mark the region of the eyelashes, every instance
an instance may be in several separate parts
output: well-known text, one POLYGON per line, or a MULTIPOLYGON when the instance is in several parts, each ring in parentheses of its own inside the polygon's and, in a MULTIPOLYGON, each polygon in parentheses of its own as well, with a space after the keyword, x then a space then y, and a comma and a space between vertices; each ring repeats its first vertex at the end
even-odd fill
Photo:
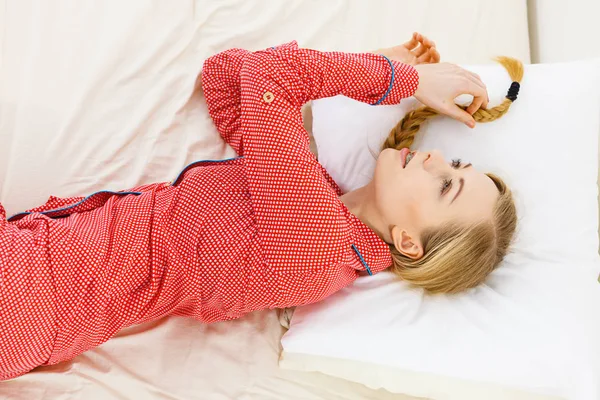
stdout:
MULTIPOLYGON (((443 179, 442 182, 440 190, 441 195, 444 195, 447 191, 451 189, 452 185, 452 179, 443 179)), ((459 169, 461 168, 463 164, 461 159, 453 159, 451 163, 451 167, 455 169, 459 169)))
POLYGON ((442 184, 440 189, 441 195, 445 194, 452 186, 452 179, 443 179, 442 184))

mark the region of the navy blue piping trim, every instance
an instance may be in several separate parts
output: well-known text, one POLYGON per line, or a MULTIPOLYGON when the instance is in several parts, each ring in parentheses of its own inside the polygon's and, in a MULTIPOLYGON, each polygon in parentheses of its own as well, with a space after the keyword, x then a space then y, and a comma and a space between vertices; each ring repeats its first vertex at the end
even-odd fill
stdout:
POLYGON ((371 270, 367 263, 365 261, 361 254, 358 250, 354 244, 351 245, 351 246, 356 253, 360 259, 360 260, 364 266, 369 275, 371 276, 373 275, 371 270))
POLYGON ((371 105, 374 105, 372 106, 378 105, 384 101, 387 97, 392 89, 395 77, 395 73, 394 68, 392 63, 387 57, 382 54, 379 54, 386 59, 390 66, 391 70, 391 77, 390 84, 386 92, 382 98, 375 103, 371 105))
MULTIPOLYGON (((44 214, 68 210, 81 204, 93 196, 102 193, 111 193, 117 195, 125 195, 130 194, 141 195, 143 192, 126 191, 128 192, 121 192, 106 190, 102 190, 93 193, 87 196, 83 199, 76 203, 66 207, 55 209, 38 212, 44 214)), ((191 163, 184 167, 177 177, 172 183, 171 186, 175 184, 184 172, 190 167, 196 164, 206 162, 224 162, 242 158, 244 157, 242 156, 241 156, 220 160, 199 160, 191 163)), ((9 221, 12 219, 21 215, 26 215, 34 213, 32 212, 21 212, 11 216, 11 217, 6 220, 9 221)))
POLYGON ((171 186, 175 185, 179 179, 182 175, 184 173, 191 167, 196 164, 207 162, 224 162, 238 159, 243 158, 243 156, 239 156, 237 157, 233 157, 228 159, 216 160, 201 160, 195 161, 189 164, 181 170, 176 179, 172 181, 171 186))
MULTIPOLYGON (((71 208, 75 207, 81 204, 93 196, 102 193, 109 193, 119 195, 125 195, 130 194, 141 195, 143 192, 131 192, 133 191, 125 192, 121 192, 105 190, 101 190, 103 191, 98 191, 91 194, 87 196, 83 199, 76 203, 66 207, 55 209, 38 212, 39 213, 44 214, 61 211, 67 210, 71 208)), ((34 213, 32 212, 22 212, 14 215, 7 219, 7 222, 14 218, 21 215, 26 215, 34 213)))

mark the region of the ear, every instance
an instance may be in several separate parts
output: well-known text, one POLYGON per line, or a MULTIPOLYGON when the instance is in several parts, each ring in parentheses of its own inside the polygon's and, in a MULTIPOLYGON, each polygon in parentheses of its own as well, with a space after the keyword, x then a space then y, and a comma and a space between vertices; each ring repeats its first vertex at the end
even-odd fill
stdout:
POLYGON ((417 260, 423 257, 424 252, 422 244, 419 238, 415 235, 411 235, 405 230, 395 226, 392 230, 391 234, 394 245, 397 250, 402 254, 414 260, 417 260))

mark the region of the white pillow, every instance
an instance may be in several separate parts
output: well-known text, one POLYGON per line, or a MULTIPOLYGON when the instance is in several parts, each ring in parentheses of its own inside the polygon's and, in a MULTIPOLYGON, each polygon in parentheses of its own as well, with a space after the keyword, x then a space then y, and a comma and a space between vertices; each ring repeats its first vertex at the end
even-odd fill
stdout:
MULTIPOLYGON (((459 157, 483 171, 495 172, 503 177, 514 190, 520 219, 513 251, 500 268, 493 272, 485 285, 456 296, 427 296, 419 289, 411 288, 388 272, 364 278, 321 303, 297 308, 289 331, 282 340, 284 351, 280 365, 285 368, 315 370, 396 392, 439 399, 497 399, 536 398, 532 393, 576 399, 600 399, 600 303, 597 194, 598 136, 600 129, 600 64, 591 62, 527 65, 519 96, 507 115, 497 121, 470 129, 450 118, 440 117, 426 124, 415 144, 418 149, 440 149, 449 157, 459 157)), ((352 190, 368 182, 376 164, 366 145, 376 152, 391 128, 417 103, 411 99, 398 106, 372 107, 340 96, 313 102, 313 129, 320 161, 344 190, 352 190)), ((490 94, 491 106, 501 101, 510 85, 510 78, 500 65, 468 67, 482 76, 490 94)))

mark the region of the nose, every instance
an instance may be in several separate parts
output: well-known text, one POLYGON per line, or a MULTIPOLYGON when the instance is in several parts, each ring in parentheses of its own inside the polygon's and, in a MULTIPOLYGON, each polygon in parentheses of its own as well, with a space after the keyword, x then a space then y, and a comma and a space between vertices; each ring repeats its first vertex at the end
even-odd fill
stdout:
POLYGON ((434 150, 425 154, 425 158, 424 165, 425 169, 430 172, 439 171, 445 168, 451 168, 446 162, 442 154, 439 150, 434 150))

